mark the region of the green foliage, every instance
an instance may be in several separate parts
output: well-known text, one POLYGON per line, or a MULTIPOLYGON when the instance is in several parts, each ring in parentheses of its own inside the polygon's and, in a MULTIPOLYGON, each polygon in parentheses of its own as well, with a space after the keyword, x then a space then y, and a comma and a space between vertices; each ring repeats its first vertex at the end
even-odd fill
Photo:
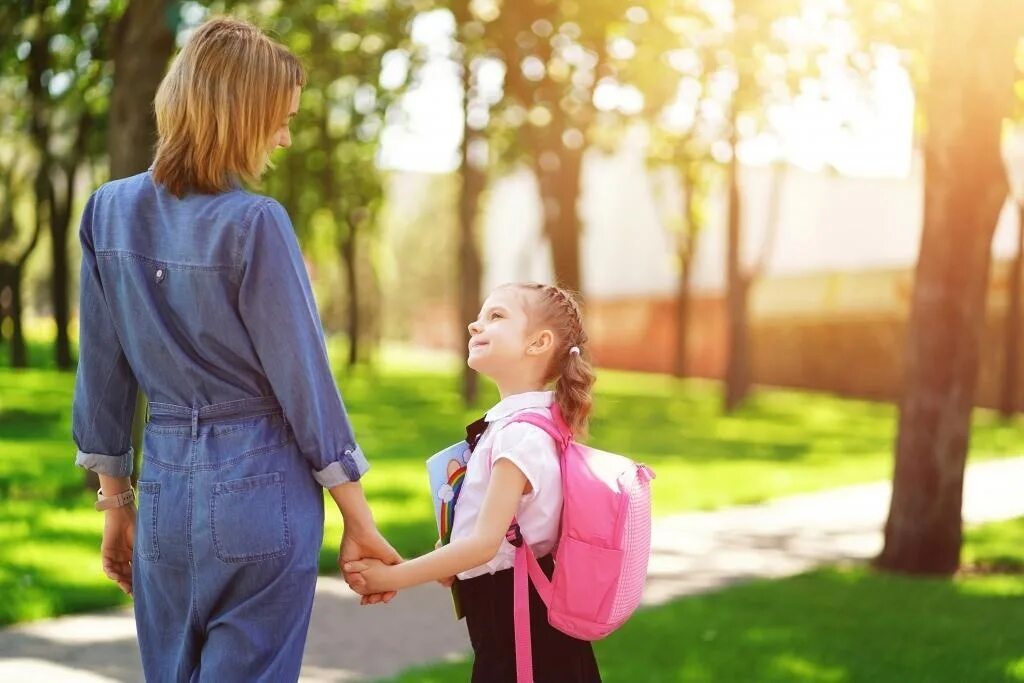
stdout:
MULTIPOLYGON (((760 501, 776 496, 886 478, 890 474, 894 410, 891 406, 791 391, 759 391, 747 407, 728 417, 720 416, 716 384, 702 381, 679 382, 667 377, 602 371, 599 376, 592 444, 627 454, 650 465, 657 473, 654 504, 657 515, 760 501)), ((48 368, 19 371, 0 369, 0 594, 13 596, 0 605, 0 624, 116 604, 120 594, 99 571, 98 550, 103 517, 92 510, 92 493, 82 489, 82 472, 73 467, 70 415, 74 377, 53 370, 48 368)), ((369 366, 338 379, 359 439, 373 466, 364 483, 379 526, 405 557, 432 549, 436 533, 422 465, 428 455, 462 437, 462 428, 498 399, 493 386, 485 385, 479 410, 465 409, 458 391, 458 361, 452 357, 418 356, 406 351, 388 353, 381 368, 369 366)), ((971 457, 975 460, 1024 451, 1024 434, 1016 423, 1003 423, 987 411, 977 411, 971 457)), ((333 573, 341 527, 338 515, 330 506, 320 568, 333 573)), ((334 366, 339 368, 346 349, 339 342, 330 346, 334 366)), ((32 358, 43 365, 45 344, 30 346, 32 358)), ((1016 551, 1004 543, 992 556, 1016 551)))

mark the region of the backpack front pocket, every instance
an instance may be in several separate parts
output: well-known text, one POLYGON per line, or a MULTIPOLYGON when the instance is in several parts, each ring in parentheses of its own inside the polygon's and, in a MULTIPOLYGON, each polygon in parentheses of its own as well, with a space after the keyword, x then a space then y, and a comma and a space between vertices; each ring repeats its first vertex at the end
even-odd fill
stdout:
POLYGON ((571 580, 566 580, 564 585, 554 592, 554 601, 552 609, 586 622, 595 623, 606 620, 610 612, 621 577, 623 554, 621 550, 606 548, 566 536, 561 541, 556 558, 557 563, 571 568, 571 580))

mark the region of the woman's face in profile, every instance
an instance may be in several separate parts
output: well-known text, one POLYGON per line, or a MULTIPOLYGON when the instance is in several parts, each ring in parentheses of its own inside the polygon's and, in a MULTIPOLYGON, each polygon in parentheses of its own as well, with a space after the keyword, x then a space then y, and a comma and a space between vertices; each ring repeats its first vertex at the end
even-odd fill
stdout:
POLYGON ((287 148, 291 146, 290 124, 293 117, 297 114, 299 103, 301 88, 295 87, 293 91, 287 117, 282 123, 272 138, 272 150, 280 147, 287 148))

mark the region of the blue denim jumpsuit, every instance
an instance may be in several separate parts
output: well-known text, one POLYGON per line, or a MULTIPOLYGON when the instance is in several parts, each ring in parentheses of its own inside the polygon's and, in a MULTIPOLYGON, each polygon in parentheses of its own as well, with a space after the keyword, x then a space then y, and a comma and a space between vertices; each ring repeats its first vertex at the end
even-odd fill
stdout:
POLYGON ((101 186, 88 201, 81 222, 80 354, 73 410, 73 429, 78 465, 107 475, 128 476, 132 470, 131 424, 139 385, 151 400, 139 491, 133 570, 134 600, 141 656, 147 681, 293 681, 297 679, 312 605, 323 526, 323 488, 359 479, 368 468, 330 372, 322 328, 303 260, 288 214, 278 202, 237 188, 215 195, 192 194, 177 199, 145 173, 101 186))

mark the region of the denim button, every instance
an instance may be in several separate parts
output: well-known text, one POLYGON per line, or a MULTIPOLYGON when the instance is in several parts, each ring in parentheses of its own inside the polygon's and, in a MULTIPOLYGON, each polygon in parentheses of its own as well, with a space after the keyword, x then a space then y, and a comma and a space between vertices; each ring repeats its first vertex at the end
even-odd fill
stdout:
POLYGON ((165 277, 165 271, 162 269, 158 269, 155 274, 155 278, 157 283, 159 283, 163 281, 165 277))

